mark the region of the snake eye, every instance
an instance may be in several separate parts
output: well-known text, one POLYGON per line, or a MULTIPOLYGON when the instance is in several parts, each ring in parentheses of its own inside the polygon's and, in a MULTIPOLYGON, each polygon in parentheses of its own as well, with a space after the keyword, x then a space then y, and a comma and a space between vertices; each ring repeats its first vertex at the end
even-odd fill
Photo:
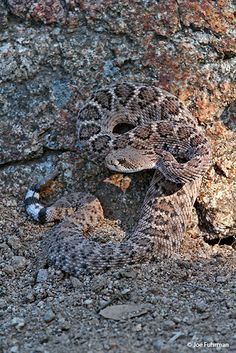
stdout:
POLYGON ((121 135, 133 129, 134 127, 135 129, 135 125, 127 123, 118 123, 114 128, 112 132, 115 134, 117 134, 121 135))
POLYGON ((106 159, 106 161, 107 165, 112 166, 119 166, 119 161, 116 159, 110 158, 112 157, 107 156, 106 159))

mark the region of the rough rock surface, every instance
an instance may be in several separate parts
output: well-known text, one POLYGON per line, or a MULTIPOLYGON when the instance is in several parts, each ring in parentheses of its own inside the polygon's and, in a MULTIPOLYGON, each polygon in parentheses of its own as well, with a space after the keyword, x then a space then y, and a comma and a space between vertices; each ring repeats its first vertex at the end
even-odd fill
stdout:
MULTIPOLYGON (((191 352, 195 344, 214 343, 226 344, 221 351, 234 351, 236 343, 233 328, 235 317, 235 261, 234 238, 236 234, 235 204, 236 196, 236 87, 235 83, 236 61, 235 2, 229 0, 205 1, 170 0, 166 1, 131 1, 23 0, 0 0, 0 183, 1 187, 0 224, 0 351, 5 353, 62 352, 191 352), (214 156, 213 165, 205 179, 197 202, 193 222, 183 245, 183 259, 176 263, 166 262, 123 269, 92 278, 75 279, 67 277, 47 265, 43 235, 48 227, 34 224, 25 216, 22 199, 28 185, 59 167, 61 175, 44 194, 48 202, 73 189, 95 193, 103 203, 106 215, 113 219, 120 219, 125 229, 131 229, 138 216, 138 211, 151 177, 150 172, 128 177, 119 176, 111 178, 110 172, 82 159, 76 145, 75 122, 79 107, 94 88, 118 80, 126 80, 157 84, 175 94, 186 104, 203 127, 212 145, 214 156), (153 308, 142 316, 117 322, 102 318, 98 312, 108 304, 152 304, 153 308)), ((212 352, 216 347, 201 346, 202 352, 212 352)))

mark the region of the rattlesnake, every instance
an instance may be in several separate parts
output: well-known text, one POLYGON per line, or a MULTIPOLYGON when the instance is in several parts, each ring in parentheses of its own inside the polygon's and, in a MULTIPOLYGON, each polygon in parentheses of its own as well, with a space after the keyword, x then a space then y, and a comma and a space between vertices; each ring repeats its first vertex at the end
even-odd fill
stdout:
POLYGON ((83 273, 91 273, 119 266, 171 256, 179 251, 180 245, 192 212, 192 208, 199 191, 202 176, 209 167, 211 160, 211 152, 207 141, 191 114, 183 104, 173 95, 157 87, 140 84, 124 83, 119 83, 111 86, 102 88, 93 93, 79 112, 77 127, 79 143, 82 151, 95 163, 104 163, 111 171, 126 172, 135 172, 145 169, 154 169, 155 173, 145 198, 137 225, 122 243, 115 244, 110 242, 103 244, 90 239, 89 235, 105 222, 100 201, 90 194, 78 193, 73 194, 57 204, 47 208, 42 206, 39 202, 39 194, 40 188, 44 181, 29 189, 25 196, 26 211, 32 218, 43 223, 64 218, 59 224, 53 227, 50 233, 52 239, 49 248, 49 257, 56 267, 77 276, 83 273), (134 128, 122 134, 115 133, 116 126, 123 123, 130 124, 134 128))

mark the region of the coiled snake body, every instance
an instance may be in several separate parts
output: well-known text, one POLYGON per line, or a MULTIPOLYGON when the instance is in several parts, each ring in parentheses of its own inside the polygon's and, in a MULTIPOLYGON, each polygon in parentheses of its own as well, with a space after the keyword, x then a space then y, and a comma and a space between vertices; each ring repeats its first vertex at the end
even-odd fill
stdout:
POLYGON ((118 266, 151 260, 157 257, 166 257, 178 252, 184 234, 192 212, 192 208, 199 191, 202 177, 210 165, 211 155, 207 140, 197 125, 190 113, 176 97, 157 87, 130 83, 120 83, 109 87, 102 88, 92 94, 80 111, 77 125, 79 142, 83 151, 95 162, 100 163, 104 161, 106 166, 114 171, 131 173, 146 169, 154 169, 155 173, 145 198, 137 225, 125 240, 118 244, 96 242, 83 235, 90 233, 104 221, 103 211, 99 201, 93 195, 81 193, 74 194, 57 205, 46 208, 39 203, 39 194, 41 183, 29 189, 25 196, 26 211, 34 219, 42 222, 46 222, 63 218, 61 222, 52 228, 51 233, 52 240, 49 249, 49 257, 56 267, 77 276, 83 273, 90 273, 118 266), (123 134, 116 134, 114 130, 117 124, 126 123, 133 125, 133 129, 123 134))

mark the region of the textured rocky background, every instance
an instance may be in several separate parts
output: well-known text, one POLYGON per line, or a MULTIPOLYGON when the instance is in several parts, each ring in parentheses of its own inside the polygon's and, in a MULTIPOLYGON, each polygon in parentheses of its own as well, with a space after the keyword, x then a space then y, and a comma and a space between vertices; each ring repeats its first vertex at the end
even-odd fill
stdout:
MULTIPOLYGON (((0 352, 14 353, 43 352, 191 352, 190 342, 212 342, 229 343, 225 351, 234 350, 236 343, 232 328, 235 320, 235 258, 234 241, 236 233, 235 209, 236 191, 236 84, 236 5, 234 0, 203 1, 172 0, 164 1, 132 1, 23 0, 0 0, 0 183, 1 187, 0 222, 0 277, 2 282, 0 290, 0 315, 1 325, 0 352), (43 243, 46 228, 32 223, 25 215, 22 200, 28 185, 57 168, 61 171, 59 179, 45 193, 46 203, 71 190, 88 190, 99 196, 104 205, 106 214, 112 218, 121 220, 125 229, 130 229, 134 224, 151 175, 146 173, 128 178, 121 176, 110 178, 110 173, 82 159, 76 144, 75 123, 77 113, 82 103, 94 88, 120 80, 126 80, 158 84, 179 97, 188 107, 205 130, 213 149, 214 159, 212 167, 206 176, 195 209, 193 223, 183 245, 183 260, 177 263, 169 262, 132 268, 102 275, 95 279, 78 280, 67 277, 47 265, 43 243), (102 318, 98 311, 105 305, 113 304, 148 303, 153 307, 142 316, 117 322, 102 318)), ((212 347, 202 347, 202 352, 213 352, 212 347)))

